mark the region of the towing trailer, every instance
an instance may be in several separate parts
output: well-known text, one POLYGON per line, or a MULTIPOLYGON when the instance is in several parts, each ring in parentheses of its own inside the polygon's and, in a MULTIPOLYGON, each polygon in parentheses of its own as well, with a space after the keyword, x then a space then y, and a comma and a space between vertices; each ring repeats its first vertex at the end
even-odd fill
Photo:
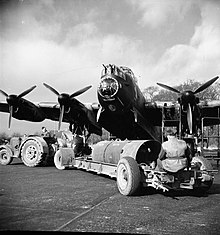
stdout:
POLYGON ((215 171, 209 161, 200 156, 194 156, 191 162, 191 167, 179 171, 174 173, 156 170, 155 166, 157 165, 158 158, 161 151, 161 145, 158 141, 152 140, 127 140, 123 141, 119 140, 113 141, 102 141, 92 146, 92 153, 89 155, 76 156, 73 148, 64 147, 59 149, 54 156, 54 162, 57 169, 62 170, 69 168, 82 169, 88 171, 96 172, 98 174, 104 174, 116 179, 119 192, 124 195, 133 195, 137 193, 140 187, 152 187, 156 189, 161 189, 163 192, 171 190, 186 189, 194 189, 203 192, 207 191, 213 183, 215 171))

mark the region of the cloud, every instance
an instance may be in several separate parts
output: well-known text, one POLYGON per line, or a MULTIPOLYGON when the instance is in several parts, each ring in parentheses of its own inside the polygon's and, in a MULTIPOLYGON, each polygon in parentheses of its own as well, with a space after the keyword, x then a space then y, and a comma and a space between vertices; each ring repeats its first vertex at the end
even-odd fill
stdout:
POLYGON ((86 23, 82 23, 78 24, 74 27, 70 28, 67 33, 65 39, 63 43, 67 46, 69 46, 71 47, 76 45, 77 44, 81 43, 82 41, 89 40, 95 37, 95 35, 99 33, 98 30, 98 29, 94 23, 92 22, 88 22, 86 23))
MULTIPOLYGON (((36 84, 39 87, 26 97, 32 101, 56 101, 56 97, 41 84, 45 82, 61 92, 72 93, 77 90, 88 85, 94 85, 91 89, 78 98, 83 102, 97 102, 96 90, 101 74, 102 64, 112 63, 130 67, 137 77, 141 76, 139 83, 141 90, 158 82, 162 82, 172 86, 185 81, 189 78, 201 81, 205 81, 219 74, 220 68, 220 24, 219 3, 214 1, 173 1, 169 0, 163 1, 139 1, 127 0, 128 5, 120 11, 117 6, 108 10, 110 3, 106 6, 105 1, 101 1, 100 5, 93 7, 93 1, 89 1, 85 4, 80 1, 65 1, 66 5, 58 1, 34 1, 22 7, 4 12, 0 28, 1 32, 0 42, 2 49, 0 68, 1 89, 10 94, 13 93, 17 94, 36 84), (179 26, 179 23, 185 24, 185 18, 191 9, 191 16, 194 12, 191 7, 194 3, 197 7, 196 17, 202 17, 197 20, 193 31, 188 34, 181 30, 177 31, 181 34, 176 36, 175 27, 179 26), (113 15, 122 16, 116 20, 111 18, 113 15), (132 5, 135 13, 129 11, 132 5), (111 26, 110 30, 105 29, 106 25, 111 26), (179 41, 184 34, 184 41, 179 41), (122 27, 119 20, 123 18, 122 27), (106 18, 105 13, 110 12, 106 18), (173 22, 175 26, 171 26, 173 22)), ((187 23, 192 23, 189 18, 187 23)))
MULTIPOLYGON (((219 75, 220 69, 220 8, 218 3, 214 2, 209 2, 200 5, 201 15, 201 20, 200 24, 195 27, 194 33, 189 41, 189 44, 177 44, 167 49, 155 63, 152 62, 148 64, 144 72, 149 75, 152 81, 157 79, 157 82, 163 82, 167 84, 175 86, 175 85, 180 84, 188 79, 193 79, 202 82, 204 82, 218 75, 219 75)), ((142 81, 142 86, 146 85, 146 81, 142 81)))
POLYGON ((201 9, 202 22, 201 25, 197 26, 194 34, 191 40, 190 44, 198 50, 201 54, 205 55, 207 59, 218 58, 220 53, 218 49, 220 46, 219 41, 220 43, 220 4, 215 4, 211 2, 208 4, 206 3, 201 9))
POLYGON ((191 1, 181 0, 176 1, 172 0, 161 1, 149 0, 138 0, 140 1, 133 0, 127 1, 134 6, 138 11, 142 13, 141 19, 137 22, 143 26, 148 26, 153 29, 155 29, 162 26, 167 24, 168 23, 172 23, 172 21, 178 21, 183 20, 192 3, 191 1))
POLYGON ((102 64, 113 63, 117 65, 131 65, 139 60, 138 56, 139 46, 139 42, 120 35, 110 34, 103 36, 92 23, 88 24, 79 24, 68 34, 64 43, 60 44, 54 41, 43 39, 37 37, 34 39, 30 38, 13 41, 1 40, 3 51, 3 57, 0 69, 1 71, 1 88, 9 93, 18 93, 36 84, 39 88, 28 96, 32 101, 57 101, 52 93, 46 91, 42 83, 45 82, 54 87, 61 92, 72 93, 77 90, 88 85, 93 85, 93 93, 89 91, 82 96, 82 101, 87 100, 93 102, 97 101, 96 90, 101 74, 102 64), (82 37, 80 41, 78 37, 82 37), (84 32, 88 33, 85 36, 84 32))

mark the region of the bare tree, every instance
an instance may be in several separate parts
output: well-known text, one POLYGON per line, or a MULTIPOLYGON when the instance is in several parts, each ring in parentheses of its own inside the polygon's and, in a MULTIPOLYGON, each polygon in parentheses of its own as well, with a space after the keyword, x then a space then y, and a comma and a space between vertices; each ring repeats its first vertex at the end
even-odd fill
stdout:
MULTIPOLYGON (((145 88, 143 92, 145 97, 150 97, 150 101, 177 101, 178 95, 177 93, 168 90, 162 89, 159 90, 157 87, 153 87, 151 86, 147 88, 145 88)), ((215 83, 203 91, 197 94, 200 100, 219 100, 220 98, 220 83, 215 83)), ((188 80, 182 84, 172 87, 181 92, 188 90, 194 91, 204 83, 197 82, 191 79, 188 80)))
POLYGON ((154 98, 157 93, 158 93, 159 89, 159 88, 155 86, 151 86, 146 88, 143 90, 143 93, 146 100, 151 102, 154 101, 154 98))

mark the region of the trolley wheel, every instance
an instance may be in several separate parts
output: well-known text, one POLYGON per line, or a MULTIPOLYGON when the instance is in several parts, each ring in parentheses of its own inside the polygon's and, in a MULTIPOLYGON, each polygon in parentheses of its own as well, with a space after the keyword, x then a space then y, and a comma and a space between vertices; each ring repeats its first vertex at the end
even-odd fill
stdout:
POLYGON ((55 153, 54 158, 54 163, 57 169, 62 170, 66 169, 65 168, 65 166, 63 166, 61 161, 62 157, 61 151, 59 150, 55 153))
POLYGON ((130 195, 134 195, 137 191, 140 185, 140 181, 141 177, 139 168, 137 162, 131 157, 124 157, 118 162, 117 169, 117 185, 118 189, 121 194, 129 196, 130 195))
POLYGON ((200 170, 213 170, 213 168, 209 160, 201 156, 195 156, 192 158, 192 162, 197 162, 201 163, 200 170))
POLYGON ((11 149, 7 148, 8 147, 4 147, 0 149, 0 164, 3 165, 8 165, 12 162, 13 158, 12 156, 13 156, 11 149))
MULTIPOLYGON (((192 158, 192 162, 199 162, 201 165, 199 170, 213 170, 213 168, 209 160, 204 158, 205 157, 200 156, 196 156, 192 158)), ((212 179, 208 181, 204 181, 203 184, 204 185, 202 188, 202 186, 198 188, 196 188, 196 191, 203 193, 209 190, 213 183, 213 179, 212 179)))

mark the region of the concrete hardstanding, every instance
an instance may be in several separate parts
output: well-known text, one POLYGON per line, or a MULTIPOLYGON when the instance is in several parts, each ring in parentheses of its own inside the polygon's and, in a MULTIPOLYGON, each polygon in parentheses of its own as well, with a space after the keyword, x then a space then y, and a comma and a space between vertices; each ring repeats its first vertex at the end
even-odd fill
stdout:
POLYGON ((67 170, 63 171, 57 170, 54 166, 50 167, 42 167, 30 168, 26 166, 17 158, 10 166, 0 166, 0 230, 45 231, 59 231, 117 233, 172 234, 219 234, 220 228, 220 172, 215 177, 214 184, 205 196, 196 196, 191 192, 168 193, 164 194, 152 189, 140 192, 139 196, 126 197, 120 194, 116 186, 116 181, 107 177, 80 170, 67 170))

